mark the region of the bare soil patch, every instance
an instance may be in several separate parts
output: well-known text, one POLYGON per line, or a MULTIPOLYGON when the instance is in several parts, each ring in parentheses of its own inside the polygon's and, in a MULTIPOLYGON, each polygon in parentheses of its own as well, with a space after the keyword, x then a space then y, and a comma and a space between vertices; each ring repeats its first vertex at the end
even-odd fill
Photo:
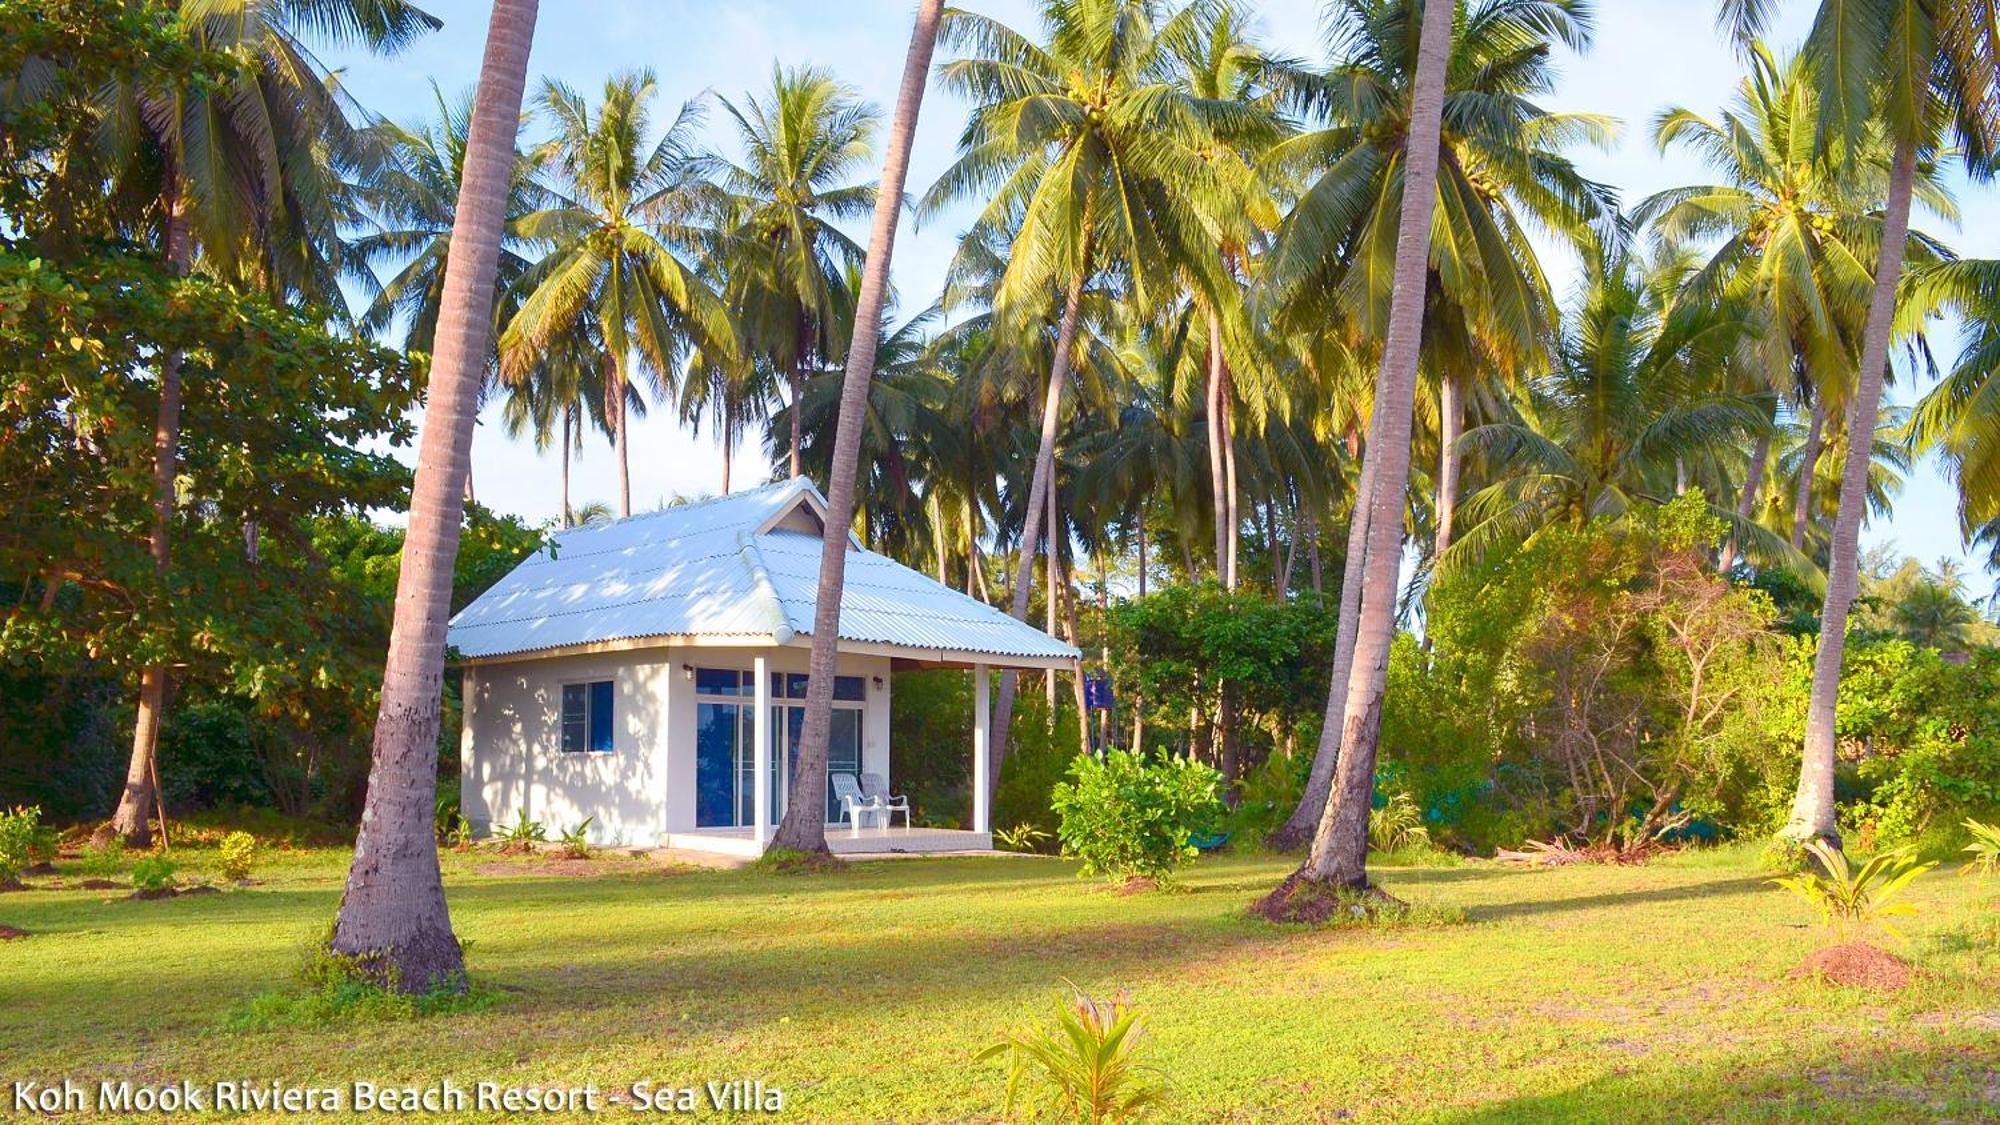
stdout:
POLYGON ((1819 978, 1836 984, 1884 992, 1901 990, 1911 984, 1914 974, 1911 964, 1897 955, 1864 942, 1851 942, 1821 950, 1811 955, 1791 974, 1795 977, 1819 978))
POLYGON ((1159 890, 1161 885, 1155 880, 1149 877, 1134 875, 1112 887, 1113 893, 1123 896, 1141 894, 1159 890))
POLYGON ((149 901, 179 897, 222 893, 218 887, 205 884, 201 884, 182 888, 174 887, 136 891, 127 898, 133 900, 149 901))
POLYGON ((29 936, 28 931, 0 923, 0 941, 8 941, 24 939, 29 936))

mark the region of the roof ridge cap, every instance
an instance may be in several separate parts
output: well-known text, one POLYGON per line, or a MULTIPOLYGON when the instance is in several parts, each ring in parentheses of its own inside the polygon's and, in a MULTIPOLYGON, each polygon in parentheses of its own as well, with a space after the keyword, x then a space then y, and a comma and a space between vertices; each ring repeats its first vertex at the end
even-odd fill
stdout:
POLYGON ((788 644, 796 635, 755 542, 756 532, 752 529, 738 532, 739 553, 750 573, 752 588, 756 595, 762 598, 773 619, 772 633, 775 644, 788 644))

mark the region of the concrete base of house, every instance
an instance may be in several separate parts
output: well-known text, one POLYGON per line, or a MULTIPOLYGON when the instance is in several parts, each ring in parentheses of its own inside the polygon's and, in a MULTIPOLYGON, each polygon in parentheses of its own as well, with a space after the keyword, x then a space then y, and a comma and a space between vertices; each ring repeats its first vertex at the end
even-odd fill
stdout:
MULTIPOLYGON (((829 848, 836 856, 932 854, 992 851, 991 833, 936 828, 866 827, 856 833, 844 826, 828 826, 826 835, 829 848)), ((661 848, 750 859, 760 856, 764 847, 755 840, 752 828, 709 828, 669 833, 660 839, 661 848)))

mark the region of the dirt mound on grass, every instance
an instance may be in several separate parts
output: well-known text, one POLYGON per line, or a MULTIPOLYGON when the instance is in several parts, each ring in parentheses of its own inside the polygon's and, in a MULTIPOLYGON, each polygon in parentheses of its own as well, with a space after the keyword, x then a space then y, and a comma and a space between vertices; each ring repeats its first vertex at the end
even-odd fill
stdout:
POLYGON ((201 884, 182 888, 171 887, 156 889, 146 889, 138 890, 128 897, 133 900, 148 901, 178 897, 221 893, 219 888, 205 884, 201 884))
POLYGON ((1149 877, 1134 875, 1117 884, 1111 886, 1112 893, 1123 896, 1147 893, 1161 889, 1160 883, 1149 877))
POLYGON ((1376 887, 1361 889, 1340 888, 1306 879, 1301 872, 1295 872, 1271 892, 1251 905, 1250 916, 1276 923, 1323 925, 1341 915, 1352 915, 1355 919, 1372 918, 1384 911, 1404 908, 1406 904, 1376 887))
POLYGON ((0 924, 0 941, 8 941, 24 939, 29 936, 28 932, 5 924, 0 924))
POLYGON ((116 889, 121 885, 112 880, 101 878, 88 878, 81 881, 78 885, 79 889, 94 890, 103 890, 116 889))
POLYGON ((1793 977, 1818 978, 1836 984, 1878 991, 1896 991, 1908 986, 1913 978, 1913 969, 1909 962, 1889 952, 1864 942, 1850 942, 1818 951, 1792 972, 1793 977))
POLYGON ((33 889, 17 878, 12 878, 5 881, 0 881, 0 893, 21 892, 33 889))

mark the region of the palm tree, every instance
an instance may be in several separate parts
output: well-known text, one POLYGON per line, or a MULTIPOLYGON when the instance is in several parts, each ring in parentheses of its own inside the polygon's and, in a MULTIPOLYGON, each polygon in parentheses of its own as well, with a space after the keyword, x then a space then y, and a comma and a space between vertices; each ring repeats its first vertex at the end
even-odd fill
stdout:
POLYGON ((1940 264, 1913 277, 1906 303, 1919 311, 1951 312, 1964 320, 1963 342, 1953 370, 1917 404, 1910 419, 1909 436, 1913 450, 1921 454, 1936 453, 1959 490, 1958 514, 1962 533, 1970 543, 1983 536, 1991 543, 2000 527, 2000 260, 1969 260, 1940 264))
POLYGON ((601 101, 594 110, 575 90, 546 79, 536 98, 537 109, 551 118, 557 135, 536 150, 535 158, 556 181, 544 186, 551 204, 520 218, 518 228, 525 239, 548 246, 548 253, 519 280, 522 296, 498 343, 503 377, 516 377, 558 347, 575 347, 591 325, 602 348, 604 407, 619 466, 621 515, 631 515, 628 411, 636 395, 631 368, 634 357, 657 395, 668 395, 682 359, 696 346, 727 357, 735 352, 734 337, 717 298, 675 252, 702 239, 693 217, 714 203, 693 144, 700 116, 694 104, 685 105, 658 141, 647 147, 656 82, 648 71, 617 74, 606 81, 601 101))
MULTIPOLYGON (((390 53, 439 23, 406 0, 332 0, 304 12, 274 0, 186 0, 182 25, 195 48, 241 60, 234 75, 222 83, 189 83, 161 88, 118 84, 105 91, 101 131, 120 168, 119 180, 152 196, 162 254, 170 270, 183 275, 196 269, 273 293, 304 296, 331 306, 339 304, 338 277, 354 264, 342 254, 337 231, 348 215, 342 174, 366 163, 337 87, 300 37, 302 28, 330 41, 390 53)), ((150 841, 147 814, 154 801, 155 750, 164 713, 169 669, 162 663, 142 669, 132 752, 125 786, 108 830, 138 846, 150 841)), ((180 352, 170 351, 160 357, 158 410, 154 434, 154 520, 149 546, 157 574, 169 570, 181 417, 180 352)))
MULTIPOLYGON (((1530 541, 1546 527, 1622 517, 1637 506, 1666 503, 1683 487, 1689 464, 1718 456, 1765 432, 1766 422, 1757 396, 1714 390, 1707 377, 1752 329, 1728 307, 1671 303, 1681 286, 1679 271, 1669 267, 1649 277, 1633 257, 1620 252, 1594 264, 1583 299, 1561 341, 1555 370, 1530 382, 1510 417, 1468 431, 1463 442, 1490 463, 1494 482, 1469 499, 1465 508, 1475 524, 1439 561, 1447 568, 1478 560, 1493 550, 1530 541)), ((1787 558, 1783 541, 1744 519, 1731 534, 1761 558, 1787 558)), ((1734 512, 1714 507, 1716 516, 1734 522, 1734 512)))
MULTIPOLYGON (((1820 153, 1818 88, 1801 59, 1780 63, 1759 43, 1748 47, 1751 67, 1734 105, 1714 121, 1679 106, 1663 112, 1654 126, 1659 148, 1683 147, 1701 156, 1726 182, 1672 189, 1645 200, 1634 214, 1669 242, 1720 237, 1720 242, 1689 286, 1694 300, 1743 302, 1759 311, 1766 324, 1752 363, 1744 363, 1745 389, 1768 392, 1774 411, 1778 397, 1788 394, 1807 423, 1799 450, 1790 545, 1796 551, 1804 549, 1819 461, 1825 450, 1830 405, 1847 399, 1872 281, 1865 264, 1881 237, 1881 217, 1872 210, 1889 155, 1876 134, 1859 138, 1867 149, 1856 162, 1828 161, 1820 153)), ((1771 459, 1774 425, 1761 432, 1743 474, 1735 513, 1739 522, 1749 523, 1771 459)), ((1951 199, 1928 173, 1918 180, 1923 199, 1941 214, 1952 214, 1951 199)), ((1934 259, 1942 250, 1914 235, 1909 252, 1934 259)), ((1723 549, 1718 568, 1729 571, 1740 549, 1734 538, 1723 549)))
MULTIPOLYGON (((2000 115, 1993 112, 2000 86, 1992 61, 2000 55, 2000 26, 1989 5, 1920 0, 1821 0, 1804 49, 1821 84, 1820 129, 1823 138, 1839 138, 1850 158, 1869 129, 1882 129, 1893 149, 1882 221, 1882 236, 1846 427, 1848 434, 1874 434, 1903 270, 1920 157, 1947 142, 1974 176, 1989 177, 2000 159, 2000 115)), ((1834 798, 1836 713, 1847 620, 1859 583, 1859 534, 1872 462, 1869 442, 1851 442, 1843 464, 1797 794, 1783 837, 1800 841, 1817 838, 1839 847, 1834 798)), ((1748 42, 1770 22, 1775 0, 1722 0, 1719 10, 1740 41, 1748 42)))
POLYGON ((366 966, 387 985, 418 993, 440 985, 464 987, 463 951, 451 928, 436 850, 434 808, 445 633, 483 358, 487 352, 495 280, 515 165, 514 149, 538 0, 495 0, 469 132, 440 314, 377 722, 367 795, 353 859, 334 927, 332 949, 366 966))
POLYGON ((790 409, 790 473, 799 476, 802 435, 799 399, 808 373, 819 360, 848 344, 841 334, 850 321, 853 299, 845 284, 848 271, 861 265, 864 251, 834 224, 867 214, 876 201, 874 186, 847 182, 870 157, 879 115, 848 86, 821 69, 774 67, 768 97, 748 97, 742 106, 720 99, 736 126, 744 156, 740 164, 712 157, 711 166, 729 199, 730 224, 721 250, 730 279, 729 303, 741 324, 746 350, 755 352, 786 380, 790 409))
MULTIPOLYGON (((1551 112, 1534 100, 1553 88, 1552 39, 1580 49, 1589 39, 1588 8, 1568 0, 1482 0, 1465 5, 1447 59, 1434 223, 1455 237, 1429 242, 1423 351, 1439 378, 1436 552, 1448 550, 1455 534, 1461 425, 1478 376, 1514 376, 1541 365, 1553 337, 1554 302, 1526 229, 1526 218, 1579 244, 1593 234, 1613 237, 1617 213, 1615 193, 1583 176, 1562 152, 1571 142, 1608 142, 1612 123, 1599 116, 1551 112)), ((1406 178, 1404 148, 1412 120, 1412 11, 1408 0, 1343 0, 1331 8, 1336 62, 1324 76, 1291 69, 1284 85, 1290 101, 1326 124, 1276 144, 1265 161, 1273 175, 1309 179, 1280 229, 1264 266, 1259 302, 1287 336, 1323 332, 1327 324, 1351 323, 1370 341, 1380 341, 1396 293, 1400 213, 1406 178)), ((1340 639, 1315 769, 1297 807, 1271 842, 1294 848, 1308 839, 1322 816, 1337 754, 1360 590, 1358 571, 1343 585, 1340 639)), ((1362 529, 1350 526, 1349 569, 1364 560, 1362 529)))
POLYGON ((1382 37, 1383 45, 1395 51, 1388 65, 1409 75, 1410 97, 1394 267, 1395 280, 1366 453, 1366 493, 1357 499, 1351 519, 1367 521, 1351 676, 1346 692, 1340 746, 1333 787, 1305 864, 1271 895, 1280 910, 1297 884, 1366 889, 1366 833, 1398 583, 1403 501, 1410 460, 1412 418, 1428 281, 1431 233, 1441 152, 1441 129, 1453 27, 1453 8, 1430 0, 1421 7, 1413 0, 1400 10, 1405 33, 1382 37))
MULTIPOLYGON (((1044 523, 1066 388, 1071 376, 1087 288, 1100 273, 1115 273, 1126 298, 1143 306, 1167 298, 1192 271, 1214 293, 1213 250, 1201 248, 1200 227, 1189 203, 1212 178, 1202 153, 1213 133, 1213 114, 1177 81, 1162 47, 1176 21, 1196 19, 1197 8, 1184 8, 1165 18, 1160 0, 1050 0, 1041 7, 1044 41, 1038 42, 989 18, 956 9, 946 14, 941 34, 967 54, 941 67, 941 82, 975 102, 954 163, 924 197, 925 211, 971 195, 988 199, 960 254, 986 255, 997 240, 1009 249, 992 292, 998 337, 1006 341, 1042 340, 1052 301, 1058 309, 1050 369, 1038 416, 1037 452, 1027 492, 1010 611, 1018 619, 1026 618, 1044 523)), ((996 784, 1011 724, 1017 676, 1003 673, 993 724, 990 787, 996 784)))
MULTIPOLYGON (((791 802, 774 836, 774 846, 826 851, 823 809, 833 684, 835 678, 847 537, 852 522, 863 426, 888 290, 889 272, 914 134, 941 19, 942 0, 922 0, 917 12, 893 118, 844 373, 829 485, 828 506, 809 666, 808 694, 799 761, 790 782, 798 798, 791 802)), ((797 474, 799 453, 795 427, 793 472, 797 474)))

